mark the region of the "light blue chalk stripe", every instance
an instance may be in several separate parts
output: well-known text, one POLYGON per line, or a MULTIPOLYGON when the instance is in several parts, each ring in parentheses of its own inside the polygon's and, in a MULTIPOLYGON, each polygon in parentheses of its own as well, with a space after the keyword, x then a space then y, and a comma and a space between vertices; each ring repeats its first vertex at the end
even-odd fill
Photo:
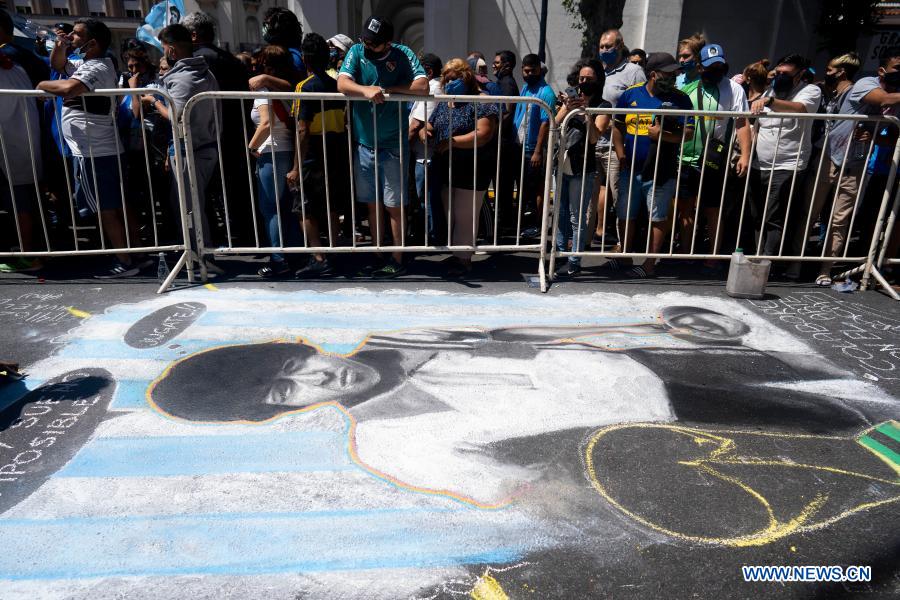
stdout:
POLYGON ((110 518, 75 521, 0 521, 0 539, 4 539, 4 550, 0 555, 0 579, 22 580, 73 579, 98 577, 191 574, 252 574, 386 568, 446 567, 463 564, 506 563, 517 559, 527 551, 529 530, 523 519, 507 519, 499 523, 482 521, 484 514, 477 511, 464 511, 447 514, 446 509, 416 509, 331 512, 325 514, 259 515, 209 516, 191 515, 149 519, 110 518))
POLYGON ((264 434, 193 436, 167 436, 148 438, 102 438, 91 441, 58 473, 56 477, 152 477, 254 472, 342 471, 358 468, 349 460, 346 450, 346 434, 339 432, 281 432, 264 434))
MULTIPOLYGON (((186 339, 177 338, 159 347, 140 349, 131 347, 120 340, 81 338, 70 342, 60 349, 57 356, 62 357, 97 359, 138 359, 172 361, 183 358, 186 354, 190 354, 216 346, 223 345, 221 341, 186 339), (176 344, 175 348, 168 347, 176 344)), ((245 340, 235 339, 223 343, 232 344, 249 343, 245 340)))
MULTIPOLYGON (((371 293, 355 295, 351 294, 324 294, 306 291, 295 292, 238 294, 229 297, 235 301, 292 303, 349 304, 391 306, 406 306, 410 305, 429 306, 458 306, 462 305, 477 306, 525 307, 543 307, 553 302, 552 298, 536 295, 511 296, 465 295, 432 295, 420 294, 398 295, 371 293)), ((172 296, 172 304, 189 301, 202 302, 210 297, 201 293, 172 296)), ((115 311, 135 310, 133 305, 116 308, 115 311)))
MULTIPOLYGON (((374 332, 426 327, 430 328, 465 327, 490 328, 494 327, 526 325, 528 317, 517 315, 508 310, 502 314, 473 316, 471 323, 459 315, 424 315, 416 316, 395 314, 376 316, 370 312, 357 314, 327 315, 308 313, 270 312, 261 314, 242 312, 209 311, 196 321, 195 325, 210 326, 309 329, 347 329, 374 332)), ((612 325, 625 323, 627 319, 588 318, 580 319, 568 317, 563 318, 540 315, 540 325, 612 325)), ((104 320, 131 324, 140 316, 133 313, 103 315, 104 320)), ((181 343, 176 337, 173 343, 181 343)))
POLYGON ((133 410, 147 408, 146 395, 146 391, 152 380, 118 380, 112 401, 110 405, 110 409, 115 410, 133 410))

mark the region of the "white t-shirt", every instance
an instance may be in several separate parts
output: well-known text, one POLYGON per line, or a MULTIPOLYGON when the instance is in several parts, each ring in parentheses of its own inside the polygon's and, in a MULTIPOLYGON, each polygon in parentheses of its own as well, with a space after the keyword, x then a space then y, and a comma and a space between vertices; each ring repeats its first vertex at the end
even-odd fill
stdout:
MULTIPOLYGON (((39 180, 42 175, 42 165, 40 139, 40 125, 35 98, 0 95, 0 132, 6 152, 6 161, 0 153, 0 171, 15 185, 32 184, 36 175, 39 180), (31 146, 28 144, 30 126, 31 146), (33 160, 35 171, 31 170, 33 160)), ((21 67, 16 65, 9 69, 0 69, 0 90, 32 90, 33 87, 27 74, 21 67)))
MULTIPOLYGON (((272 132, 260 146, 258 150, 261 154, 267 151, 271 151, 272 141, 274 137, 274 150, 277 152, 292 151, 294 147, 294 131, 288 128, 284 122, 278 117, 272 108, 270 99, 254 99, 251 115, 252 122, 258 127, 260 122, 260 118, 259 107, 264 105, 268 106, 269 120, 272 127, 272 132)), ((290 109, 285 107, 286 114, 290 115, 290 109)), ((259 91, 269 91, 263 88, 259 91)))
MULTIPOLYGON (((813 120, 806 119, 759 118, 760 125, 757 139, 756 152, 753 161, 753 168, 783 170, 802 170, 806 168, 812 146, 811 135, 813 120)), ((784 100, 804 104, 807 114, 815 114, 818 110, 821 100, 821 90, 815 85, 805 84, 784 100)), ((778 115, 768 108, 764 108, 764 113, 778 115)), ((766 92, 765 97, 772 96, 772 90, 766 92)))
MULTIPOLYGON (((77 157, 100 157, 117 155, 119 151, 114 113, 115 97, 77 97, 63 102, 62 117, 62 133, 73 155, 77 157)), ((85 61, 77 66, 69 61, 66 66, 66 73, 70 78, 80 81, 90 92, 99 89, 115 89, 117 76, 112 61, 108 58, 96 58, 85 61)))
MULTIPOLYGON (((436 102, 426 101, 418 101, 413 104, 410 114, 409 121, 411 125, 414 119, 423 122, 427 122, 426 113, 429 118, 433 113, 436 106, 436 102)), ((429 144, 428 151, 426 155, 424 144, 417 135, 413 140, 410 147, 411 153, 414 159, 420 162, 429 159, 433 145, 429 144)), ((441 87, 440 78, 434 78, 429 81, 429 95, 441 94, 441 87)))

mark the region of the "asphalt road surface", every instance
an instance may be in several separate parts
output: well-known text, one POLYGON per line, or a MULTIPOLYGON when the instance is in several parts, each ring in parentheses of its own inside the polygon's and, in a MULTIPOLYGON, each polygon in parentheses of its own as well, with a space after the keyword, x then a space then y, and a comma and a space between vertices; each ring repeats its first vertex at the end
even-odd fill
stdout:
POLYGON ((733 300, 716 284, 662 277, 651 283, 613 281, 596 272, 542 294, 524 283, 533 259, 510 257, 481 263, 467 282, 435 279, 436 265, 423 260, 402 280, 384 282, 339 278, 330 281, 261 283, 249 276, 254 264, 226 261, 228 276, 156 296, 154 278, 116 282, 0 277, 0 358, 19 362, 28 377, 0 388, 0 598, 809 598, 897 598, 900 585, 900 309, 878 292, 844 294, 797 285, 774 284, 763 301, 733 300), (870 581, 746 582, 743 566, 870 566, 870 581))

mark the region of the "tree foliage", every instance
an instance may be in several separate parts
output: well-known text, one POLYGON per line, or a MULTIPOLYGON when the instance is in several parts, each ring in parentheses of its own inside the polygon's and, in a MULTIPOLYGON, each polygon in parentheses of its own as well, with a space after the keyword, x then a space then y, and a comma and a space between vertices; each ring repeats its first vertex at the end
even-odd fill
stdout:
POLYGON ((872 32, 879 19, 879 14, 877 7, 879 0, 822 0, 822 9, 817 29, 822 41, 820 47, 828 51, 830 56, 840 55, 850 51, 856 50, 859 37, 872 32))
POLYGON ((598 40, 603 31, 612 28, 620 28, 623 23, 623 12, 626 0, 562 0, 563 7, 575 20, 572 26, 582 32, 582 57, 590 57, 596 54, 598 40))

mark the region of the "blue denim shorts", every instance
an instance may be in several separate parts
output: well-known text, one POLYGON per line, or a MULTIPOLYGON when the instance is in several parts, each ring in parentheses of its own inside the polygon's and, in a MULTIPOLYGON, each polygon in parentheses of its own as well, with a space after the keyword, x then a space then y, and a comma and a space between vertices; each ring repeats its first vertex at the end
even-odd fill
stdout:
MULTIPOLYGON (((377 153, 378 157, 377 171, 378 183, 376 190, 376 179, 375 150, 360 144, 357 151, 354 162, 356 193, 358 201, 369 204, 381 200, 385 207, 395 208, 409 203, 406 181, 406 175, 400 164, 401 150, 397 148, 379 148, 377 153)), ((404 150, 404 168, 409 158, 409 152, 404 150)))
POLYGON ((641 175, 631 176, 629 171, 621 171, 619 175, 619 194, 616 208, 618 219, 623 220, 634 220, 640 217, 640 210, 642 202, 650 214, 653 222, 665 221, 674 196, 676 180, 671 178, 664 182, 656 182, 655 189, 653 180, 643 182, 641 175))

